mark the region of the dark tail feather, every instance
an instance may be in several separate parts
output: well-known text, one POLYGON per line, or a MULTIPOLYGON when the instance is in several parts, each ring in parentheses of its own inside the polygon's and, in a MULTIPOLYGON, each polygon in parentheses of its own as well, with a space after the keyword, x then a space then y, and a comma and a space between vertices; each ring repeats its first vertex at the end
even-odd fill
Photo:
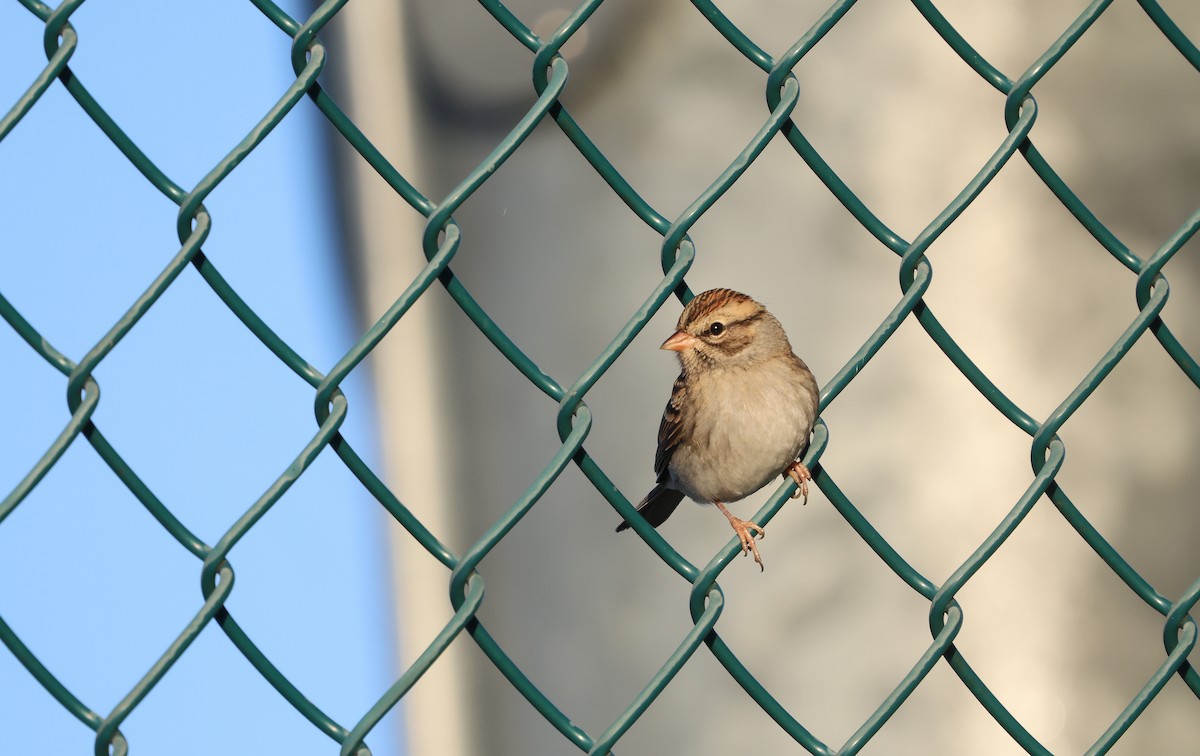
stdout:
MULTIPOLYGON (((684 497, 683 493, 667 487, 665 483, 659 483, 637 507, 637 511, 655 528, 662 524, 674 511, 684 497)), ((629 522, 622 522, 616 529, 617 533, 630 528, 629 522)))

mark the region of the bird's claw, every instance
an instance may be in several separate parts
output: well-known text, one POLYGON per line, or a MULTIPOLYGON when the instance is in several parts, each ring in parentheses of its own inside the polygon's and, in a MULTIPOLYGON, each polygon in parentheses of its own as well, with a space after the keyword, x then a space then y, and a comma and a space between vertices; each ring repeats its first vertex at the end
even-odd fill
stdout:
POLYGON ((765 538, 765 528, 753 522, 731 517, 730 522, 739 539, 743 556, 752 553, 756 562, 760 567, 760 572, 765 569, 755 540, 765 538))
POLYGON ((791 496, 792 500, 803 496, 803 504, 807 504, 809 492, 808 481, 812 480, 812 475, 805 465, 799 461, 795 461, 785 469, 784 474, 792 479, 797 484, 797 489, 791 496))

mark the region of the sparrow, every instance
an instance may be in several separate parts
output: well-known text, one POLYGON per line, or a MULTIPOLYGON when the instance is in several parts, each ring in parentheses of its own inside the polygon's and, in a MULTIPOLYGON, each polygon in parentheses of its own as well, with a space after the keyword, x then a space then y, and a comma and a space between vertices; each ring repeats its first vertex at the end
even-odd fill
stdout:
MULTIPOLYGON (((755 540, 765 537, 765 527, 737 517, 725 506, 761 489, 776 476, 791 477, 798 487, 792 498, 808 497, 809 470, 799 459, 806 449, 819 409, 819 390, 815 379, 805 362, 795 355, 782 325, 762 304, 739 292, 720 287, 695 296, 681 312, 676 330, 659 348, 676 352, 681 368, 660 423, 655 464, 656 484, 636 509, 656 529, 670 516, 685 496, 701 504, 712 504, 728 519, 740 542, 743 556, 751 552, 761 571, 764 566, 755 540)), ((616 532, 629 528, 629 522, 621 522, 616 532)))

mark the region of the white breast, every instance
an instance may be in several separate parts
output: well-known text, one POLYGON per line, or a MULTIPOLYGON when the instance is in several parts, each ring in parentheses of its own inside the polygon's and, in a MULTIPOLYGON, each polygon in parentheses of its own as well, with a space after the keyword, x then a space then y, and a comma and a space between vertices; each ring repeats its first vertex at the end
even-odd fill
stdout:
POLYGON ((703 376, 693 396, 703 396, 704 401, 695 407, 694 424, 689 440, 676 448, 669 465, 673 485, 691 498, 703 503, 736 501, 760 489, 784 470, 806 447, 816 411, 813 398, 804 391, 802 383, 784 360, 758 364, 753 370, 713 371, 703 376))

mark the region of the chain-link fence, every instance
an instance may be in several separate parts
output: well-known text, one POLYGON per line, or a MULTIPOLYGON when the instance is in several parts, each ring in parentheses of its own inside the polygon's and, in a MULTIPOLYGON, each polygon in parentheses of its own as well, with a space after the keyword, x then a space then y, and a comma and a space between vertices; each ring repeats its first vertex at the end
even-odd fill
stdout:
MULTIPOLYGON (((1051 508, 1145 607, 1161 616, 1161 660, 1092 738, 1091 753, 1111 750, 1170 685, 1190 693, 1183 716, 1194 719, 1200 678, 1187 661, 1197 639, 1190 611, 1200 596, 1193 555, 1178 555, 1195 582, 1170 595, 1154 585, 1112 543, 1063 484, 1065 446, 1058 433, 1090 400, 1136 345, 1155 345, 1194 387, 1200 387, 1200 367, 1167 321, 1169 288, 1163 271, 1200 227, 1197 209, 1140 255, 1106 225, 1036 145, 1037 88, 1115 3, 1097 0, 1079 10, 1019 75, 999 68, 931 2, 912 2, 932 33, 923 44, 948 47, 982 87, 996 91, 996 116, 1004 126, 961 190, 922 227, 905 239, 856 193, 801 125, 806 99, 798 78, 810 54, 849 17, 856 2, 836 2, 780 52, 771 54, 711 2, 692 2, 701 19, 753 69, 765 98, 762 121, 718 175, 677 213, 662 212, 594 139, 569 106, 571 65, 559 51, 585 34, 603 2, 585 2, 541 36, 517 13, 496 2, 480 2, 503 33, 527 49, 536 97, 507 133, 440 199, 382 153, 321 85, 327 57, 335 57, 320 35, 346 2, 326 2, 302 22, 265 0, 253 4, 290 39, 295 82, 250 132, 189 191, 168 177, 117 124, 70 65, 80 37, 70 21, 81 1, 52 8, 34 0, 20 2, 45 23, 46 66, 0 122, 0 141, 16 128, 51 87, 63 87, 146 180, 179 207, 175 228, 181 247, 108 333, 81 355, 63 354, 8 301, 0 298, 0 313, 14 332, 65 379, 70 417, 57 437, 0 503, 0 528, 71 447, 86 444, 199 567, 202 588, 193 617, 158 661, 110 711, 95 711, 38 658, 28 642, 0 619, 0 639, 43 688, 95 734, 96 754, 128 751, 121 727, 206 629, 216 625, 275 691, 346 753, 365 753, 369 733, 391 710, 414 691, 451 646, 473 644, 563 746, 595 754, 620 749, 621 741, 667 691, 684 686, 685 670, 707 656, 793 741, 811 753, 858 753, 918 696, 936 670, 948 670, 1016 745, 1030 753, 1049 753, 1043 739, 975 666, 960 639, 970 606, 958 601, 1038 507, 1051 508), (809 171, 873 239, 899 259, 900 294, 873 332, 862 334, 832 377, 823 376, 822 408, 855 402, 851 386, 903 327, 917 327, 957 370, 1009 425, 1030 437, 1025 487, 944 579, 931 579, 845 491, 856 470, 835 473, 823 460, 835 447, 836 424, 819 423, 806 459, 823 494, 861 541, 925 603, 930 641, 918 650, 850 732, 832 740, 823 724, 782 696, 744 661, 747 650, 722 636, 727 596, 717 581, 740 551, 733 539, 704 563, 694 562, 632 512, 642 493, 619 486, 597 450, 585 443, 596 420, 587 400, 655 315, 691 298, 688 273, 702 256, 691 232, 765 155, 786 145, 793 171, 809 171), (418 545, 444 567, 453 615, 380 699, 356 721, 333 721, 318 704, 319 692, 299 688, 226 609, 235 588, 230 554, 319 458, 335 456, 418 545), (317 428, 287 469, 211 545, 198 537, 92 423, 101 399, 95 371, 183 275, 198 275, 241 323, 313 392, 317 428), (205 200, 297 108, 315 108, 392 192, 426 220, 420 239, 395 240, 395 255, 424 254, 425 264, 355 345, 326 370, 319 370, 265 321, 201 250, 211 227, 205 200), (453 550, 444 534, 430 531, 419 502, 405 502, 339 433, 350 406, 340 387, 421 300, 440 287, 517 373, 555 405, 558 446, 529 485, 465 549, 453 550), (561 476, 580 473, 689 589, 662 599, 686 602, 691 624, 613 716, 575 710, 533 676, 485 618, 488 580, 487 559, 540 504, 561 476), (649 292, 582 370, 571 378, 558 377, 529 355, 539 352, 504 328, 454 271, 465 233, 456 218, 539 128, 552 124, 585 162, 553 169, 592 172, 656 238, 662 278, 628 285, 649 292), (1110 293, 1136 302, 1124 323, 1048 413, 1029 411, 964 348, 930 302, 933 268, 927 251, 1008 172, 1029 170, 1107 255, 1130 272, 1129 289, 1110 293)), ((1200 72, 1200 52, 1170 13, 1153 0, 1138 0, 1139 13, 1155 28, 1159 41, 1200 72)), ((783 484, 753 517, 765 526, 782 511, 793 489, 783 484)), ((795 250, 783 275, 805 268, 816 251, 795 250)), ((733 720, 746 747, 754 748, 755 729, 733 720)), ((787 542, 770 539, 766 546, 784 551, 787 542)), ((802 356, 806 337, 793 337, 802 356)))

